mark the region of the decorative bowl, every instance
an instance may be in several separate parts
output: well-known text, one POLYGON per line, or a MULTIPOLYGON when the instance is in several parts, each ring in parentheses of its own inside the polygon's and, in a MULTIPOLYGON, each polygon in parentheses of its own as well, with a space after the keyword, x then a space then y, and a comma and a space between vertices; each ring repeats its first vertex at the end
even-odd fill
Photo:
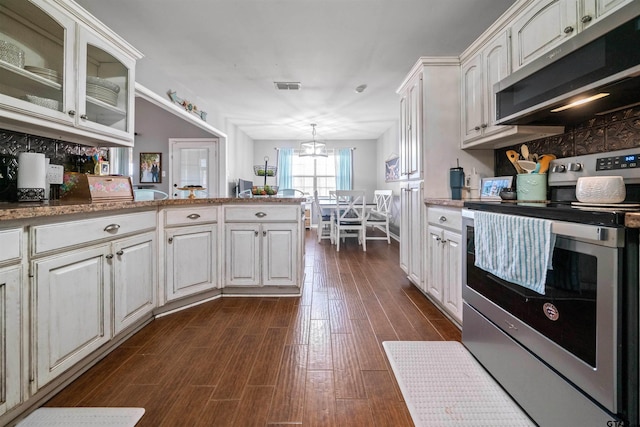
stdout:
POLYGON ((626 196, 626 189, 622 176, 598 176, 596 177, 580 177, 577 182, 576 189, 576 197, 581 203, 604 204, 613 204, 623 202, 626 196))
POLYGON ((512 188, 505 188, 500 191, 499 195, 502 200, 516 200, 517 196, 517 195, 516 191, 512 188))

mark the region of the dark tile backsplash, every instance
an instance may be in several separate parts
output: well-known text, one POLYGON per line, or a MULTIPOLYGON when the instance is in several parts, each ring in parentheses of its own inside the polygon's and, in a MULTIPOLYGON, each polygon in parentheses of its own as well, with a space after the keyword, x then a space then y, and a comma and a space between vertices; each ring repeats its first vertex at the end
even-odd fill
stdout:
POLYGON ((15 201, 17 197, 17 179, 18 157, 19 152, 31 151, 45 154, 50 160, 51 164, 64 165, 66 171, 86 172, 93 169, 93 163, 92 156, 97 153, 103 158, 107 158, 108 150, 46 138, 0 129, 0 201, 15 201))
MULTIPOLYGON (((526 143, 530 153, 543 154, 554 154, 558 158, 570 157, 587 154, 600 153, 625 149, 640 147, 640 107, 635 107, 593 118, 581 124, 565 129, 566 133, 555 136, 532 141, 526 143)), ((506 151, 511 149, 520 152, 521 144, 495 150, 495 176, 515 175, 515 170, 506 156, 506 151)))

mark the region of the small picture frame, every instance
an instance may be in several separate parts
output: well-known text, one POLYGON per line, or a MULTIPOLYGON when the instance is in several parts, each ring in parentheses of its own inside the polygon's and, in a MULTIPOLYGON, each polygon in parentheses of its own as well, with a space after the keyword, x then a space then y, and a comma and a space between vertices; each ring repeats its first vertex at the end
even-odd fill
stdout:
POLYGON ((161 163, 162 153, 140 153, 139 178, 139 183, 162 183, 162 161, 161 163))
POLYGON ((483 178, 481 184, 481 191, 480 196, 481 200, 501 200, 499 194, 502 189, 507 188, 512 188, 513 176, 502 176, 500 177, 495 177, 483 178))
POLYGON ((99 161, 99 174, 102 175, 109 175, 110 173, 110 166, 108 161, 99 161))
POLYGON ((385 161, 385 182, 398 181, 399 179, 399 157, 395 156, 396 157, 392 157, 385 161))

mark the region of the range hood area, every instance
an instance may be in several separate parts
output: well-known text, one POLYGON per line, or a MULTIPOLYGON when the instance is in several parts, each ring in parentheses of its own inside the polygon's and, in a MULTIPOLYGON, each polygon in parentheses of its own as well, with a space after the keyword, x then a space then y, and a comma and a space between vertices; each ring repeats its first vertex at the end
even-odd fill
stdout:
POLYGON ((575 36, 544 56, 523 67, 495 85, 497 123, 507 125, 575 125, 593 117, 640 105, 640 2, 635 1, 575 36))

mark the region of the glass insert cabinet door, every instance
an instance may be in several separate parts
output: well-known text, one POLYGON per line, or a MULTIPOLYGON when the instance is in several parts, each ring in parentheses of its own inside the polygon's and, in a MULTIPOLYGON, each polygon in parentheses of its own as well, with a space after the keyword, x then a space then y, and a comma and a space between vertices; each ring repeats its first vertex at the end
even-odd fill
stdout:
POLYGON ((73 125, 75 118, 65 112, 75 106, 74 76, 73 69, 74 54, 72 50, 75 40, 75 22, 67 16, 45 3, 36 3, 26 0, 1 0, 0 5, 0 105, 8 110, 46 118, 73 125))

